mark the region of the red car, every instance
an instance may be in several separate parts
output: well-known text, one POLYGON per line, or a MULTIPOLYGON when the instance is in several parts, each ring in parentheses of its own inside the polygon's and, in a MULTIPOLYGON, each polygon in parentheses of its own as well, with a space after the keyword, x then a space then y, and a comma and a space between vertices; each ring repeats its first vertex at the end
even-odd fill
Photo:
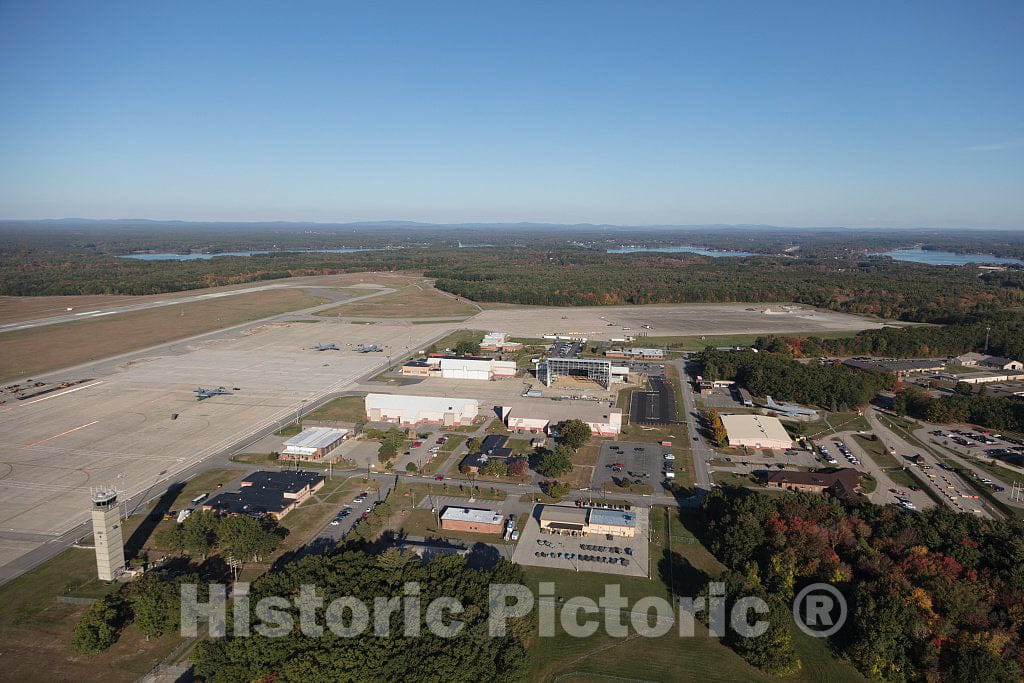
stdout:
POLYGON ((418 441, 416 441, 411 444, 413 448, 422 446, 422 442, 418 441))
POLYGON ((613 463, 612 466, 614 468, 624 468, 626 464, 622 463, 613 463))
POLYGON ((436 475, 434 478, 435 481, 443 481, 444 477, 440 475, 436 475))

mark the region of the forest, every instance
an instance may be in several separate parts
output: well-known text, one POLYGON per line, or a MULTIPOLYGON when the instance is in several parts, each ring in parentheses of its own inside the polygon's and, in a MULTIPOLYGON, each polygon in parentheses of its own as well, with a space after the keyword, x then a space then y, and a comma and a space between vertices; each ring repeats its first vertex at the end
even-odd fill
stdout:
MULTIPOLYGON (((211 683, 262 680, 297 681, 445 681, 469 683, 514 680, 525 661, 524 641, 533 625, 528 618, 512 620, 505 637, 489 637, 487 626, 489 584, 523 583, 519 567, 501 560, 490 569, 470 569, 462 556, 437 556, 423 564, 417 556, 392 549, 376 556, 360 550, 344 549, 334 553, 311 555, 261 577, 250 587, 250 605, 267 596, 295 596, 302 585, 315 586, 325 605, 338 597, 353 596, 372 606, 375 598, 404 597, 406 583, 419 583, 421 607, 419 637, 404 636, 404 610, 390 613, 390 637, 375 636, 372 628, 358 637, 339 637, 325 629, 323 637, 308 637, 300 633, 298 609, 291 607, 296 631, 280 638, 256 634, 200 642, 193 654, 196 675, 211 683), (456 638, 443 638, 431 633, 426 626, 426 606, 441 595, 457 598, 466 609, 455 617, 466 624, 456 638)), ((324 607, 317 609, 317 623, 325 624, 324 607)))
MULTIPOLYGON (((726 582, 769 597, 769 603, 791 604, 795 593, 812 582, 828 582, 841 590, 850 608, 846 625, 830 639, 834 649, 849 660, 869 679, 894 682, 938 680, 969 683, 1020 680, 1024 659, 1024 523, 1018 518, 995 521, 952 512, 943 506, 910 515, 892 506, 840 502, 835 498, 806 493, 773 496, 729 487, 713 489, 704 501, 709 549, 730 569, 726 582)), ((765 653, 778 667, 787 663, 787 648, 780 648, 781 656, 765 653)))
POLYGON ((750 351, 720 351, 709 347, 699 354, 703 378, 712 380, 727 379, 734 380, 754 394, 760 396, 770 395, 777 400, 789 400, 822 407, 832 411, 843 411, 868 402, 883 388, 891 388, 895 378, 877 373, 864 372, 839 365, 810 365, 799 362, 785 355, 750 351))
POLYGON ((895 412, 935 423, 971 423, 990 429, 1004 431, 1024 432, 1024 402, 1013 399, 985 395, 983 386, 981 394, 972 394, 969 387, 966 392, 932 398, 920 389, 911 386, 900 390, 896 394, 893 407, 895 412))

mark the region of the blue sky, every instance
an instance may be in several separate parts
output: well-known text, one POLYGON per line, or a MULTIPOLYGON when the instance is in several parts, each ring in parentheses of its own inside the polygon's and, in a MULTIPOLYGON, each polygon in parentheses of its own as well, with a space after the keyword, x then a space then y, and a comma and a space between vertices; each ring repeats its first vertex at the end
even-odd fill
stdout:
POLYGON ((0 218, 129 217, 201 220, 360 220, 609 222, 630 224, 759 223, 800 226, 1024 227, 1024 2, 503 2, 238 2, 60 2, 4 0, 0 10, 0 218))

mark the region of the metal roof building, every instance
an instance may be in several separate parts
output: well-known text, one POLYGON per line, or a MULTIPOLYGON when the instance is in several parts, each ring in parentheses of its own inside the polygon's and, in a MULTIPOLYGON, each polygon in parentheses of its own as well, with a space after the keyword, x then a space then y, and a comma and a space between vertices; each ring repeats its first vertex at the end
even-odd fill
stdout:
POLYGON ((350 430, 341 428, 335 428, 314 427, 304 429, 297 435, 288 439, 284 443, 285 448, 281 455, 299 459, 319 459, 335 448, 342 441, 350 436, 350 430))
POLYGON ((472 423, 479 413, 479 404, 476 399, 372 393, 367 395, 365 402, 366 413, 370 421, 392 422, 409 425, 423 423, 435 423, 450 426, 458 426, 472 423))

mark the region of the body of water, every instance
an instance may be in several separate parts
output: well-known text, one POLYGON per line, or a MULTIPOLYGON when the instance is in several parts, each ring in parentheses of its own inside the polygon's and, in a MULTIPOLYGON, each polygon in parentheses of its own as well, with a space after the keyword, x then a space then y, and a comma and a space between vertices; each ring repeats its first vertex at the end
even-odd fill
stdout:
POLYGON ((998 257, 992 254, 959 254, 951 252, 916 249, 899 249, 883 253, 882 255, 889 256, 895 260, 937 265, 997 264, 1002 265, 1024 265, 1024 260, 1012 258, 998 257))
POLYGON ((381 249, 355 248, 342 248, 338 249, 320 249, 273 252, 267 251, 241 251, 210 253, 194 253, 186 254, 164 253, 139 253, 123 255, 119 257, 146 261, 165 260, 187 261, 192 260, 206 260, 223 256, 239 256, 244 257, 256 255, 263 255, 273 253, 349 253, 371 251, 377 251, 381 249))
POLYGON ((736 251, 713 250, 695 247, 685 246, 676 246, 672 247, 624 247, 612 249, 608 249, 606 253, 618 254, 623 253, 646 252, 681 253, 692 253, 705 256, 716 257, 740 257, 753 256, 758 255, 750 252, 736 251))

